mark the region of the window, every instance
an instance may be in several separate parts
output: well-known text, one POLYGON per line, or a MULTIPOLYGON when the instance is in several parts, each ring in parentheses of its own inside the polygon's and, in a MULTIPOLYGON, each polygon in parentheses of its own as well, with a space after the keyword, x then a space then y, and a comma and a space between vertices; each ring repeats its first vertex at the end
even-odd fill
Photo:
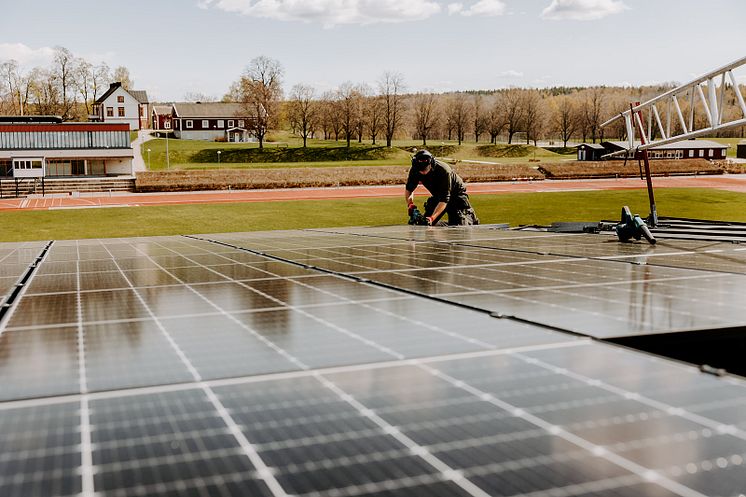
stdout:
POLYGON ((713 157, 714 155, 714 151, 713 149, 709 149, 708 152, 708 157, 713 157))
POLYGON ((204 129, 208 129, 209 127, 209 120, 202 120, 202 128, 204 129))
POLYGON ((193 127, 193 121, 191 120, 187 120, 186 123, 186 128, 188 129, 192 129, 193 127))
POLYGON ((124 96, 120 96, 122 95, 118 96, 117 97, 117 102, 120 103, 124 103, 124 96))
POLYGON ((245 120, 238 120, 238 127, 239 127, 243 128, 245 124, 244 121, 245 120))
POLYGON ((108 117, 112 117, 114 116, 113 107, 106 107, 106 116, 108 117))
MULTIPOLYGON (((171 129, 171 121, 168 120, 164 122, 164 129, 171 129)), ((187 126, 190 127, 192 126, 187 126)), ((189 122, 191 122, 190 120, 189 122)))
POLYGON ((217 122, 217 126, 219 129, 223 129, 224 127, 224 120, 218 120, 217 122))
POLYGON ((694 157, 694 152, 693 150, 689 150, 688 153, 688 157, 694 157))
POLYGON ((699 151, 698 156, 700 157, 704 157, 704 150, 699 150, 698 153, 699 151))
POLYGON ((234 127, 234 120, 228 120, 228 127, 230 128, 234 127))
POLYGON ((125 108, 123 107, 118 107, 118 117, 125 117, 125 108))

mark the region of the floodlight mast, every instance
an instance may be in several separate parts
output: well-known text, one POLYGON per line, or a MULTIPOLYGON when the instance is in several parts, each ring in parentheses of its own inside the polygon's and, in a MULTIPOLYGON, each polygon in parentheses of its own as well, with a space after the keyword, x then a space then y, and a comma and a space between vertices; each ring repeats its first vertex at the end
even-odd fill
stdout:
POLYGON ((746 125, 746 105, 733 70, 746 65, 746 56, 701 76, 688 83, 668 91, 643 103, 630 104, 630 108, 600 125, 604 127, 615 122, 620 118, 624 119, 628 145, 625 149, 605 155, 601 158, 608 158, 624 155, 628 157, 634 151, 633 157, 644 160, 646 178, 651 210, 648 222, 653 226, 657 226, 657 215, 649 166, 648 149, 746 125), (734 103, 740 110, 741 118, 734 118, 724 121, 727 102, 724 97, 729 88, 735 95, 734 103), (707 117, 707 126, 697 128, 694 118, 696 110, 707 117), (678 97, 682 97, 688 100, 688 119, 685 119, 678 97), (665 105, 664 114, 658 108, 658 104, 665 105), (661 118, 662 114, 665 118, 665 127, 661 118), (706 85, 707 93, 702 89, 706 85))

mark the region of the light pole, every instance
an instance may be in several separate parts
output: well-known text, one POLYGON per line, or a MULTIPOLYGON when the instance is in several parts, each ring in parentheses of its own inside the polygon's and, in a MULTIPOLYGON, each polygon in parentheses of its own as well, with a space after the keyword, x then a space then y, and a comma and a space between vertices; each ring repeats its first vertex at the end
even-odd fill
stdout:
POLYGON ((220 163, 221 153, 222 153, 219 149, 217 152, 217 161, 219 165, 220 163))
POLYGON ((151 155, 150 157, 151 149, 149 148, 147 149, 148 157, 148 168, 150 171, 151 167, 151 155))
POLYGON ((167 165, 167 169, 170 169, 169 145, 170 144, 168 140, 171 128, 171 123, 170 119, 164 122, 164 126, 166 130, 166 153, 167 165))

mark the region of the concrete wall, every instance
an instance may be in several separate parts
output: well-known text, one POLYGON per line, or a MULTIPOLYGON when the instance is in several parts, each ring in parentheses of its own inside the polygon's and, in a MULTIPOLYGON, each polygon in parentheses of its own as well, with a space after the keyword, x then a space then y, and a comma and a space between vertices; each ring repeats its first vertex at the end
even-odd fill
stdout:
POLYGON ((133 163, 132 159, 105 159, 106 166, 106 170, 107 174, 114 174, 133 175, 133 163))

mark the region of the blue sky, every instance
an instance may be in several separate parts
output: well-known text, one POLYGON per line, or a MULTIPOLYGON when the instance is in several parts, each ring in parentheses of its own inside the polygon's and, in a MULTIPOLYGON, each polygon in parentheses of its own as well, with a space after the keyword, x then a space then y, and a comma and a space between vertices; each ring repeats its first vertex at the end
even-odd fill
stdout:
POLYGON ((0 0, 0 60, 14 58, 28 68, 48 63, 52 47, 61 45, 89 61, 128 66, 136 88, 147 90, 152 100, 181 100, 188 91, 221 97, 254 56, 265 55, 279 60, 285 69, 285 89, 302 82, 326 91, 348 81, 374 85, 384 71, 401 72, 410 91, 490 89, 512 86, 539 87, 562 85, 634 85, 668 81, 683 81, 746 55, 745 0, 130 0, 123 2, 104 0, 0 0))

